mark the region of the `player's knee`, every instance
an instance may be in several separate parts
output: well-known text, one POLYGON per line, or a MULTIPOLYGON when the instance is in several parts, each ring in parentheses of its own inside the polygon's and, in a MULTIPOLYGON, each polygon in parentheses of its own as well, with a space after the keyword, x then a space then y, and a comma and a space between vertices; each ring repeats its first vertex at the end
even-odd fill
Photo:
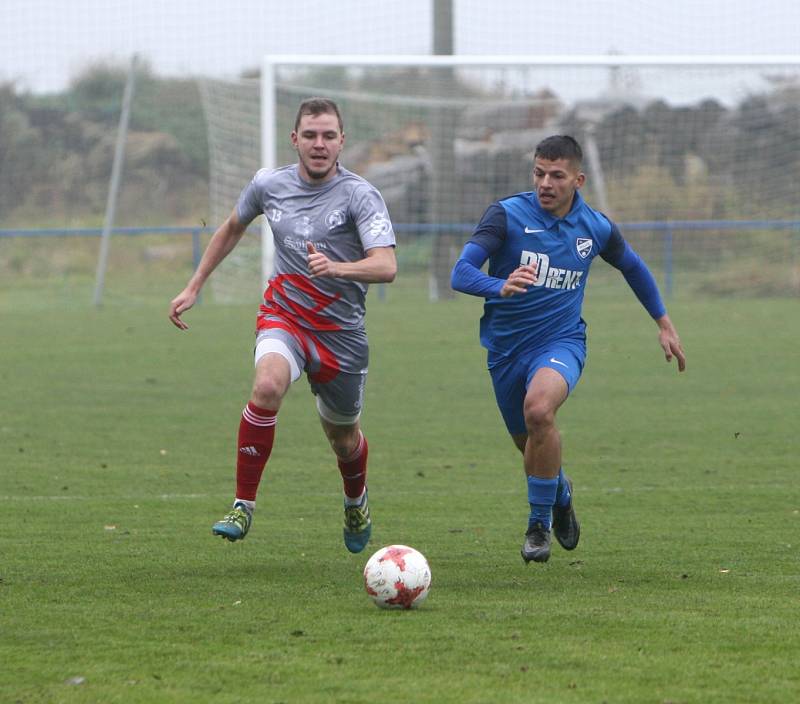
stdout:
POLYGON ((348 431, 329 433, 328 438, 331 447, 335 455, 340 459, 345 459, 351 457, 358 447, 360 438, 358 431, 348 431))
POLYGON ((534 399, 526 399, 524 404, 523 413, 526 426, 529 433, 540 432, 553 426, 555 422, 555 411, 550 404, 534 399))
POLYGON ((354 446, 340 439, 330 439, 330 444, 333 451, 337 458, 344 459, 352 455, 355 448, 354 446))
POLYGON ((260 378, 254 383, 252 393, 252 398, 255 403, 262 408, 277 409, 279 406, 286 391, 285 385, 271 378, 260 378))

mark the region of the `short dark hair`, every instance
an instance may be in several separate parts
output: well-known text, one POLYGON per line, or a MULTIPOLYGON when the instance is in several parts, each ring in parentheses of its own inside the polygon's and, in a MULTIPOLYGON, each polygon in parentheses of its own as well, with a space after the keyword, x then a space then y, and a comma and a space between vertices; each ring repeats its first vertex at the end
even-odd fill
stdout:
POLYGON ((577 166, 582 165, 583 153, 579 144, 572 136, 566 135, 552 135, 539 142, 535 150, 534 158, 541 158, 550 161, 555 161, 561 159, 565 159, 577 166))
POLYGON ((307 115, 316 116, 322 114, 332 114, 336 116, 338 121, 340 131, 343 132, 343 121, 337 104, 332 100, 325 98, 317 97, 313 97, 302 101, 298 110, 295 121, 294 129, 296 132, 299 127, 302 116, 307 115))

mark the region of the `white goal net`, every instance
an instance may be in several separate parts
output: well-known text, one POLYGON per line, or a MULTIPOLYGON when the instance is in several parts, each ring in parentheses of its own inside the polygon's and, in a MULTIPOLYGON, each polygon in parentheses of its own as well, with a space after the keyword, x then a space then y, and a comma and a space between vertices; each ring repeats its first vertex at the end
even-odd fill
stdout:
MULTIPOLYGON (((267 57, 259 78, 234 82, 202 80, 211 155, 211 215, 217 224, 228 215, 240 191, 259 167, 281 165, 295 160, 288 140, 299 101, 318 94, 336 100, 342 110, 347 140, 341 163, 369 180, 382 191, 397 231, 400 275, 419 276, 435 299, 449 297, 449 273, 455 258, 486 207, 496 198, 529 189, 533 149, 542 138, 554 133, 573 134, 585 147, 586 199, 614 219, 664 283, 667 293, 787 295, 800 289, 800 57, 509 57, 325 57, 267 57)), ((262 289, 267 267, 259 224, 212 279, 217 300, 251 300, 262 289)))

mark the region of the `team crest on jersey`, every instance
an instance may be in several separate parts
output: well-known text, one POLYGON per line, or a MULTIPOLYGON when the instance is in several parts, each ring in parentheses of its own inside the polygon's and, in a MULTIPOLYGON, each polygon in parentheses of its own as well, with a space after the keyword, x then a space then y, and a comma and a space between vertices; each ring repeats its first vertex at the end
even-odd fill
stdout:
POLYGON ((330 212, 326 215, 325 222, 328 230, 332 230, 342 225, 347 221, 344 212, 341 210, 337 209, 330 212))
POLYGON ((373 238, 377 238, 390 232, 391 224, 386 214, 384 213, 375 213, 372 217, 369 224, 370 234, 373 238))
POLYGON ((584 259, 588 257, 592 250, 593 242, 591 238, 580 238, 580 237, 576 239, 576 246, 577 252, 580 257, 584 259))

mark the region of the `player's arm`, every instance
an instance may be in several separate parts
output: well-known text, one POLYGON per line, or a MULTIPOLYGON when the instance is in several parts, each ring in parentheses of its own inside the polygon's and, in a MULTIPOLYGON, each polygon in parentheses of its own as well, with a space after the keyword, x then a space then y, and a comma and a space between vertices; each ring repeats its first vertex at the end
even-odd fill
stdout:
POLYGON ((488 275, 481 270, 486 261, 502 246, 506 231, 506 217, 504 209, 500 205, 495 203, 486 210, 471 239, 466 244, 451 273, 451 287, 456 291, 486 298, 507 297, 524 293, 537 280, 534 268, 530 266, 521 266, 512 272, 506 280, 488 275))
POLYGON ((684 371, 686 367, 686 361, 684 352, 677 331, 666 313, 656 320, 659 330, 659 343, 664 351, 666 360, 670 362, 674 356, 677 360, 678 368, 680 372, 684 371))
POLYGON ((616 226, 612 223, 612 231, 609 240, 601 253, 601 257, 614 267, 621 271, 626 281, 644 307, 655 321, 659 329, 659 343, 664 351, 666 360, 671 361, 674 356, 677 360, 679 371, 684 371, 686 364, 685 355, 677 331, 668 315, 655 279, 646 264, 624 239, 616 226))
POLYGON ((330 260, 323 254, 317 251, 312 242, 307 242, 309 275, 313 278, 318 277, 326 277, 341 278, 366 283, 390 283, 396 278, 397 266, 394 246, 376 247, 368 249, 364 258, 353 262, 342 262, 330 260))
POLYGON ((385 203, 379 191, 365 182, 353 189, 347 215, 355 225, 362 249, 366 253, 362 259, 354 261, 340 261, 329 259, 324 253, 317 251, 312 242, 307 243, 309 275, 313 278, 322 277, 339 278, 368 284, 373 283, 391 283, 395 279, 397 272, 397 265, 395 253, 395 236, 385 203))
POLYGON ((189 328, 181 318, 181 314, 193 306, 202 287, 207 279, 214 270, 234 248, 238 243, 246 230, 248 224, 240 221, 235 207, 230 215, 220 226, 211 238, 197 269, 182 292, 171 301, 170 307, 169 318, 174 325, 180 329, 185 330, 189 328))

